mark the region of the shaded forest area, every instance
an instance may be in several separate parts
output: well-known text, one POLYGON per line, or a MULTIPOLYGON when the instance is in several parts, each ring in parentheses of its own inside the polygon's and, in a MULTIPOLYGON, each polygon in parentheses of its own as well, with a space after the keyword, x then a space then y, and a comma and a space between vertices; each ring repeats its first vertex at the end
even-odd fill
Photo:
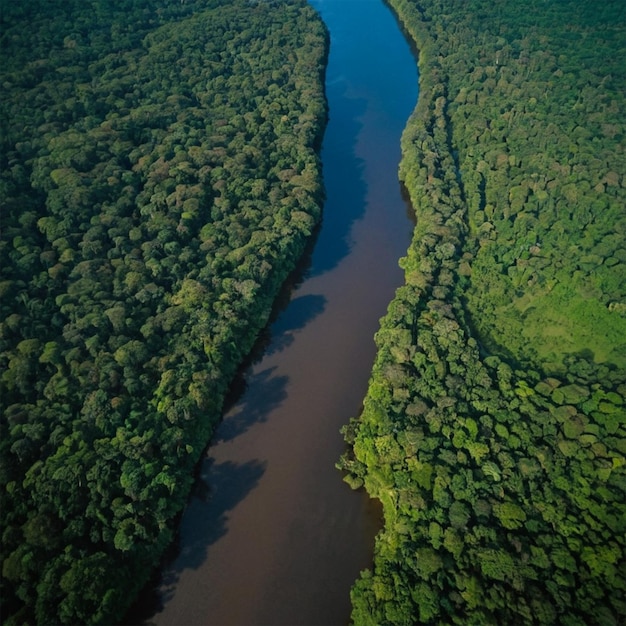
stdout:
POLYGON ((351 485, 364 487, 384 504, 385 528, 377 537, 374 570, 364 572, 352 591, 355 624, 550 624, 618 626, 626 620, 626 293, 626 158, 624 152, 626 98, 626 8, 621 0, 544 2, 424 0, 389 0, 419 50, 420 100, 404 134, 401 173, 418 216, 413 242, 402 263, 406 284, 399 289, 377 334, 378 353, 362 415, 343 430, 351 450, 339 461, 351 485))
POLYGON ((189 0, 174 3, 163 0, 33 0, 3 5, 1 19, 2 74, 0 192, 2 200, 0 361, 2 416, 0 435, 2 498, 2 612, 4 624, 114 623, 124 612, 173 537, 173 521, 186 502, 194 468, 219 416, 227 386, 268 318, 276 292, 294 267, 319 219, 322 196, 318 150, 326 119, 323 81, 328 38, 322 22, 305 1, 189 0))

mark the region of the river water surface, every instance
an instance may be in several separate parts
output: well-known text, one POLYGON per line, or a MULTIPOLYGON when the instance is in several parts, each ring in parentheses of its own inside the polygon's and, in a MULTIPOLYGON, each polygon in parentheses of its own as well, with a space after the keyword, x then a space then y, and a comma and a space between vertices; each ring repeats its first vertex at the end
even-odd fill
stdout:
POLYGON ((403 276, 397 264, 409 245, 412 225, 397 177, 401 132, 417 100, 417 63, 391 11, 379 0, 310 0, 329 28, 331 43, 326 80, 330 119, 325 135, 322 154, 327 198, 322 227, 308 265, 288 304, 270 328, 270 338, 263 355, 246 373, 246 390, 224 418, 202 464, 198 484, 180 523, 179 553, 164 570, 158 590, 160 608, 146 622, 159 625, 319 625, 348 624, 350 611, 349 590, 361 570, 371 565, 374 536, 380 526, 378 507, 362 492, 351 491, 334 465, 345 447, 338 429, 360 411, 375 353, 373 334, 403 276))

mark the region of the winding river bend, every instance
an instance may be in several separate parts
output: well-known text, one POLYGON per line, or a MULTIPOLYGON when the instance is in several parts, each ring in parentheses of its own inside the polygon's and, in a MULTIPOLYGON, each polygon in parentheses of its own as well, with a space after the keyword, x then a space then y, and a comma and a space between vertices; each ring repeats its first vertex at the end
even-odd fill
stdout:
POLYGON ((333 465, 345 448, 338 429, 360 411, 375 353, 373 338, 379 322, 403 277, 397 263, 409 245, 412 226, 397 177, 401 132, 417 100, 417 63, 391 11, 379 0, 310 0, 326 22, 332 40, 326 80, 330 119, 325 136, 322 155, 327 198, 322 228, 302 279, 292 292, 289 303, 270 328, 270 340, 261 359, 246 373, 246 390, 224 418, 202 465, 198 484, 181 521, 179 554, 163 572, 158 592, 161 606, 146 622, 159 625, 316 625, 347 624, 350 612, 349 590, 361 570, 371 565, 374 536, 380 525, 378 508, 364 493, 351 491, 333 465))

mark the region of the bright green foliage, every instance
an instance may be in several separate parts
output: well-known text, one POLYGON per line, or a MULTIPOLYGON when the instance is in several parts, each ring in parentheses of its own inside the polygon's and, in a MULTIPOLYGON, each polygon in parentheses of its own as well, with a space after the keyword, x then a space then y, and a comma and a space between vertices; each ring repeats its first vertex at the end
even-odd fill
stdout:
POLYGON ((228 384, 269 316, 271 304, 319 220, 322 191, 317 151, 326 116, 322 81, 327 41, 322 23, 305 1, 191 0, 172 2, 161 0, 34 0, 4 4, 2 8, 0 194, 3 208, 0 250, 0 395, 3 411, 0 434, 2 501, 2 612, 4 624, 113 623, 118 620, 172 538, 173 520, 186 501, 194 467, 219 417, 228 384))
POLYGON ((401 173, 418 216, 413 242, 402 264, 407 284, 398 290, 377 335, 378 354, 362 415, 349 426, 354 455, 343 462, 384 505, 385 528, 378 538, 373 571, 364 573, 352 592, 354 624, 620 624, 626 619, 626 469, 626 330, 621 304, 624 298, 624 118, 626 22, 623 1, 491 2, 485 0, 390 0, 419 49, 420 100, 404 134, 401 173))

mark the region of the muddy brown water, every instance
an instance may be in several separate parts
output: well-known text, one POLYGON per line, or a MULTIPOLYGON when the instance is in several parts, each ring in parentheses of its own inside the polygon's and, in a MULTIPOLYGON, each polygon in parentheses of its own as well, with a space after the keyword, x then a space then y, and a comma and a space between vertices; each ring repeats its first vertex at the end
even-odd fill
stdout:
POLYGON ((371 566, 374 538, 381 524, 379 507, 362 491, 351 491, 334 465, 345 447, 339 429, 360 411, 375 353, 373 337, 396 288, 403 282, 398 263, 409 245, 413 223, 397 177, 401 132, 417 100, 417 63, 391 11, 379 0, 310 0, 330 29, 331 45, 326 79, 330 118, 322 150, 326 195, 323 224, 303 275, 291 291, 289 303, 271 326, 263 356, 245 372, 245 391, 224 418, 203 461, 196 486, 181 520, 177 555, 162 570, 158 587, 146 590, 133 610, 135 621, 162 626, 185 625, 321 625, 348 624, 350 612, 349 590, 361 570, 371 566), (156 609, 147 599, 157 597, 156 609))

